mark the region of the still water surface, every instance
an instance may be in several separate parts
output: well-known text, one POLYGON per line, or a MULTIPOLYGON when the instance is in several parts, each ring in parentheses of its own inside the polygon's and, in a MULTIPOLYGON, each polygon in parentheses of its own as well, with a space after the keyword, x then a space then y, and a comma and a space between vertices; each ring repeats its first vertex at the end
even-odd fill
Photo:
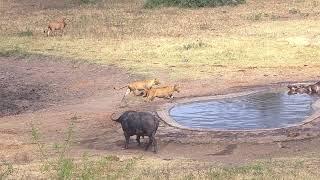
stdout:
POLYGON ((190 128, 222 129, 233 130, 243 130, 262 129, 286 127, 298 123, 302 121, 312 114, 313 110, 311 106, 316 100, 317 98, 306 94, 288 95, 283 91, 278 91, 276 92, 261 92, 240 97, 234 98, 215 100, 190 103, 178 105, 174 107, 169 111, 170 115, 177 123, 190 128))

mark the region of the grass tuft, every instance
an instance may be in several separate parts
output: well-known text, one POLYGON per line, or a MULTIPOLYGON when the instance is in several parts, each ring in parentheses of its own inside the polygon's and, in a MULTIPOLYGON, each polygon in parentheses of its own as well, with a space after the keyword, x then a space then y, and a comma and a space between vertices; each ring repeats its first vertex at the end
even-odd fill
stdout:
POLYGON ((72 179, 73 172, 74 170, 74 166, 75 166, 73 161, 72 159, 64 158, 60 160, 58 165, 57 168, 57 179, 72 179))
POLYGON ((195 49, 204 47, 208 47, 209 45, 205 43, 200 40, 196 40, 198 41, 194 42, 183 45, 183 49, 186 50, 195 49))
POLYGON ((13 174, 13 165, 11 163, 5 162, 0 162, 0 180, 5 179, 12 174, 13 174))
POLYGON ((17 35, 17 36, 22 37, 24 37, 33 36, 33 32, 29 30, 25 30, 25 31, 18 32, 17 35))

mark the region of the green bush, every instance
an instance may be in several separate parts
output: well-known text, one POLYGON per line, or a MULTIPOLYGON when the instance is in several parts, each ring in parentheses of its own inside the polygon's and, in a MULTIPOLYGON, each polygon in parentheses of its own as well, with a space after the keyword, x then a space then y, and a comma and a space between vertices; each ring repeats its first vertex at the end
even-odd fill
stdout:
POLYGON ((191 8, 204 7, 213 7, 227 5, 235 5, 245 3, 245 0, 145 0, 145 7, 148 8, 152 8, 162 6, 175 6, 191 8))
POLYGON ((81 3, 86 4, 92 4, 97 3, 97 0, 80 0, 81 3))

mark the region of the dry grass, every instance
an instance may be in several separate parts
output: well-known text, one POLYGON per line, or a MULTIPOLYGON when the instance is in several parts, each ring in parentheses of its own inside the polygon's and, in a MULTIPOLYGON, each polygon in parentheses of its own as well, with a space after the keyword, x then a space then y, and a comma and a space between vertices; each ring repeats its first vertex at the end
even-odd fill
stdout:
POLYGON ((319 1, 308 2, 304 1, 284 1, 280 2, 274 1, 250 1, 246 4, 235 7, 227 7, 196 9, 165 8, 152 10, 142 9, 143 1, 121 1, 108 0, 92 5, 73 6, 57 10, 53 9, 40 10, 22 7, 18 14, 15 9, 10 9, 13 13, 5 12, 0 18, 1 40, 0 48, 1 54, 18 49, 26 53, 31 53, 69 57, 77 59, 84 59, 99 63, 117 65, 135 73, 153 76, 158 73, 164 73, 175 79, 188 78, 204 78, 215 77, 225 73, 231 73, 236 74, 239 69, 252 68, 276 68, 312 66, 320 66, 319 55, 320 33, 317 14, 320 10, 319 1), (64 16, 70 19, 66 31, 66 36, 46 38, 42 32, 49 20, 64 16), (296 13, 290 13, 294 7, 296 13), (201 46, 196 45, 200 42, 201 46))
MULTIPOLYGON (((177 160, 167 161, 155 158, 131 157, 122 156, 120 157, 115 156, 97 157, 87 155, 79 159, 74 159, 69 162, 73 165, 67 170, 71 173, 69 177, 72 179, 154 179, 210 179, 218 180, 231 179, 263 179, 267 180, 282 179, 303 179, 314 180, 319 179, 320 175, 318 170, 320 163, 319 158, 294 158, 288 159, 282 158, 270 160, 262 160, 249 164, 234 166, 220 166, 213 163, 206 162, 199 162, 187 160, 177 160)), ((46 178, 50 177, 53 178, 56 177, 43 171, 40 171, 43 166, 40 162, 36 162, 26 165, 17 165, 13 166, 13 172, 15 172, 7 177, 11 178, 46 178)))

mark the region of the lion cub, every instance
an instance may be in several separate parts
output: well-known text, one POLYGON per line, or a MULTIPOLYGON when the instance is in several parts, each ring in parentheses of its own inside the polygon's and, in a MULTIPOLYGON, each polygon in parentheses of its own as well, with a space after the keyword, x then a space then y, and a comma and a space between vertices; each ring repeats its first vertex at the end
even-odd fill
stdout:
POLYGON ((132 92, 136 95, 137 95, 136 93, 137 89, 139 91, 143 91, 143 95, 144 97, 146 96, 146 92, 154 86, 160 84, 160 82, 156 77, 155 79, 140 81, 133 82, 125 86, 118 89, 116 89, 114 86, 114 89, 119 90, 124 88, 127 87, 129 88, 127 90, 121 101, 123 100, 123 98, 132 92))
POLYGON ((47 33, 47 36, 50 36, 51 33, 57 30, 58 30, 62 31, 63 34, 63 31, 63 30, 67 24, 66 24, 65 20, 66 22, 66 18, 63 18, 61 19, 49 22, 47 29, 47 30, 48 31, 44 30, 44 33, 47 33))
POLYGON ((162 98, 172 99, 173 98, 173 94, 176 90, 179 94, 180 90, 179 87, 176 85, 172 86, 170 86, 155 88, 151 88, 147 93, 147 100, 150 101, 154 100, 155 97, 162 98))

